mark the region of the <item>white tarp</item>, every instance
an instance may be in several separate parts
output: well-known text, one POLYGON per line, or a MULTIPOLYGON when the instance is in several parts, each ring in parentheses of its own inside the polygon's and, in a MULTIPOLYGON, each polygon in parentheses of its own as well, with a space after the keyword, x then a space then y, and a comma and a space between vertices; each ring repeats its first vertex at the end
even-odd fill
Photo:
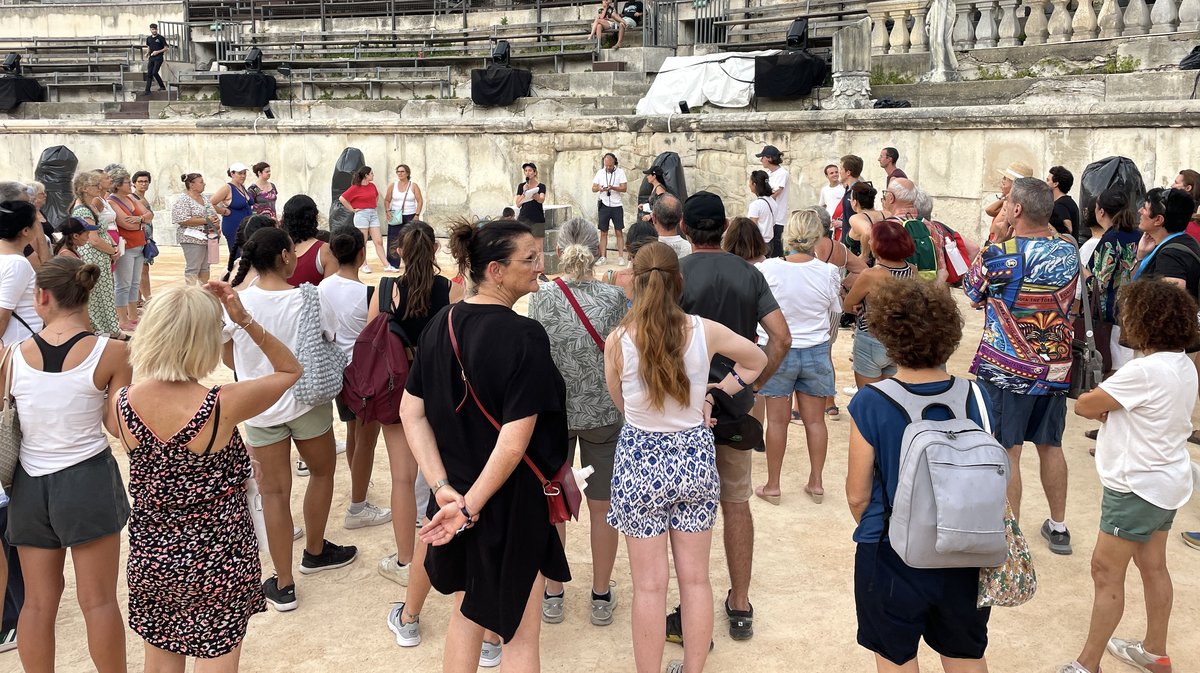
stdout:
POLYGON ((636 111, 638 115, 679 113, 678 101, 686 101, 691 108, 711 102, 715 106, 736 108, 748 106, 754 93, 755 57, 777 55, 781 50, 764 50, 748 52, 724 53, 687 57, 670 57, 666 59, 646 95, 637 104, 636 111))

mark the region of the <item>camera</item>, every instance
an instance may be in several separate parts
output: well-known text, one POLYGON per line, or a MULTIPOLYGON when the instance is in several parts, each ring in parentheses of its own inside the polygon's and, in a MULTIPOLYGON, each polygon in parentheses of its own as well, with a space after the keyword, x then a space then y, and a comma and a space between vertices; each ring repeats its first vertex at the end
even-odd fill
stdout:
POLYGON ((606 190, 606 194, 607 196, 611 196, 612 193, 611 190, 606 190))

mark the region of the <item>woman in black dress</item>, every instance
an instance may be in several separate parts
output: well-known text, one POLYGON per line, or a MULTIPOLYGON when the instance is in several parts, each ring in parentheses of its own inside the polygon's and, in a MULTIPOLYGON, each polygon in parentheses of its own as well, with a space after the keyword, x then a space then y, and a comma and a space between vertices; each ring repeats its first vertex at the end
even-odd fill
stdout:
POLYGON ((543 256, 527 225, 499 220, 479 229, 464 223, 451 229, 450 251, 478 287, 475 296, 437 312, 424 332, 406 386, 400 412, 407 439, 436 500, 429 505, 430 523, 422 529, 421 540, 431 545, 425 563, 433 587, 443 593, 458 593, 458 607, 447 630, 443 671, 476 671, 485 627, 505 640, 505 664, 516 670, 540 670, 539 647, 541 601, 545 578, 566 582, 570 579, 564 549, 550 521, 541 484, 521 458, 526 455, 546 474, 554 474, 566 459, 565 385, 551 357, 548 337, 539 323, 514 313, 511 307, 525 294, 538 291, 538 275, 543 269, 543 256), (460 371, 451 334, 456 342, 464 371, 460 371), (467 392, 463 374, 471 383, 474 395, 467 392), (489 417, 502 427, 498 433, 489 417))

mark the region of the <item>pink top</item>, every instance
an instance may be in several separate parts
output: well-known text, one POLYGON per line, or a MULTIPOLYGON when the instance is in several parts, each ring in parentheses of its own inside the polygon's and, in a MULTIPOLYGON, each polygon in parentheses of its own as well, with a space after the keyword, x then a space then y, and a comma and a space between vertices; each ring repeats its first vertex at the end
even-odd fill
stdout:
POLYGON ((378 207, 379 193, 374 183, 359 185, 353 185, 343 192, 342 197, 350 204, 353 209, 372 209, 378 207))

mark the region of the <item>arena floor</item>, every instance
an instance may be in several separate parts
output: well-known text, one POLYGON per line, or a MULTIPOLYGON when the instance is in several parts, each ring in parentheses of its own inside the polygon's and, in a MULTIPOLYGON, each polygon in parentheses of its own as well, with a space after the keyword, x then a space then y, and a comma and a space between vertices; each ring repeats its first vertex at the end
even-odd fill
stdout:
MULTIPOLYGON (((707 671, 853 672, 874 670, 872 655, 857 645, 852 580, 854 523, 847 508, 843 489, 849 428, 845 395, 838 395, 843 418, 829 423, 830 445, 824 504, 815 505, 801 492, 808 471, 802 426, 792 424, 780 507, 756 499, 751 502, 757 528, 752 599, 756 611, 755 636, 751 641, 734 642, 727 636, 720 602, 728 585, 719 520, 711 556, 716 620, 715 648, 708 660, 707 671)), ((328 536, 338 543, 359 545, 359 560, 345 568, 312 576, 297 575, 300 609, 289 613, 268 612, 253 618, 244 646, 241 670, 256 672, 439 671, 450 599, 434 594, 422 612, 422 645, 409 649, 398 648, 384 621, 392 602, 403 598, 402 588, 376 574, 377 560, 394 550, 390 525, 346 532, 340 523, 349 499, 349 477, 341 460, 328 536)), ((1089 559, 1096 535, 1101 491, 1083 433, 1095 424, 1069 414, 1064 443, 1071 474, 1067 520, 1074 536, 1074 556, 1052 556, 1036 532, 1048 510, 1037 476, 1036 451, 1026 451, 1024 516, 1040 581, 1036 599, 1019 609, 994 609, 988 658, 993 671, 1047 671, 1076 657, 1086 635, 1092 597, 1089 559)), ((543 671, 565 673, 633 671, 630 629, 631 582, 624 545, 619 551, 615 574, 618 603, 614 624, 596 628, 589 623, 589 558, 585 522, 569 526, 568 554, 576 580, 567 586, 566 622, 542 627, 543 671)), ((1200 555, 1173 535, 1168 546, 1176 597, 1171 627, 1170 650, 1177 672, 1200 670, 1200 651, 1194 647, 1200 626, 1200 555)), ((93 670, 87 651, 83 621, 76 602, 70 570, 57 625, 58 670, 69 673, 93 670)), ((1126 614, 1117 635, 1141 639, 1144 625, 1140 580, 1132 567, 1128 578, 1126 614)), ((950 372, 965 375, 981 329, 981 317, 958 293, 967 323, 963 344, 950 362, 950 372)), ((177 248, 165 248, 151 270, 155 291, 182 282, 182 258, 177 248)), ((371 501, 386 506, 389 486, 386 451, 377 449, 371 501)), ((844 330, 834 348, 839 390, 854 383, 848 361, 851 341, 844 330)), ((1200 501, 1193 500, 1176 517, 1176 530, 1200 530, 1200 501)), ((131 631, 127 633, 130 671, 142 671, 142 641, 131 631)), ((0 654, 0 673, 21 670, 16 652, 0 654)), ((935 653, 923 646, 919 661, 928 670, 940 670, 935 653)), ((300 512, 304 479, 294 479, 293 512, 300 512)), ((664 661, 682 657, 682 647, 667 643, 664 661)), ((756 456, 756 484, 765 480, 765 457, 756 456)), ((213 383, 233 380, 223 366, 212 378, 213 383)), ((1126 670, 1122 664, 1106 656, 1106 671, 1126 670)), ((123 577, 118 597, 124 611, 126 601, 123 577)), ((127 461, 118 447, 118 461, 127 474, 127 461)), ((335 423, 340 438, 345 428, 335 423)))

